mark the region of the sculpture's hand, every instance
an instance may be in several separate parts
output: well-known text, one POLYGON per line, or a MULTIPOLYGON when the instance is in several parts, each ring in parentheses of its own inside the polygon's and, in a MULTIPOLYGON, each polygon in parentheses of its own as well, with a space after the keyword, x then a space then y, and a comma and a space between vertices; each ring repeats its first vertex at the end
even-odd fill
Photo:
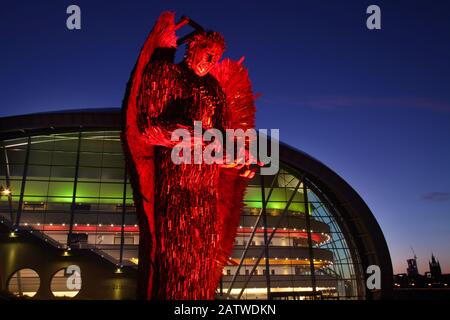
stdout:
POLYGON ((248 149, 245 149, 244 155, 235 159, 233 163, 220 165, 224 168, 233 168, 239 171, 240 176, 251 180, 254 176, 259 166, 264 166, 264 164, 256 159, 248 149))

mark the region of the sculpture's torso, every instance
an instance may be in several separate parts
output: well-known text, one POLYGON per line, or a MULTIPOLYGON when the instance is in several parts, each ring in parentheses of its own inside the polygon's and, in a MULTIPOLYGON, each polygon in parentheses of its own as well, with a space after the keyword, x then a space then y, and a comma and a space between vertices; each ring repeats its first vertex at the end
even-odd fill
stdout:
MULTIPOLYGON (((155 147, 155 207, 154 212, 157 247, 157 263, 162 271, 155 279, 158 292, 157 297, 167 299, 213 299, 215 288, 207 285, 214 282, 219 241, 218 236, 217 209, 219 165, 199 164, 185 164, 175 165, 171 159, 172 148, 162 147, 155 147)), ((179 124, 192 128, 194 121, 202 121, 203 129, 215 128, 221 130, 225 127, 222 117, 225 106, 225 97, 217 81, 210 75, 200 77, 196 75, 183 64, 179 65, 168 63, 153 63, 144 76, 138 105, 141 109, 141 114, 148 114, 149 118, 141 123, 141 130, 145 131, 148 124, 168 126, 179 124), (163 110, 157 115, 147 108, 153 104, 147 99, 156 99, 165 103, 163 110), (164 85, 166 89, 155 93, 155 81, 167 81, 164 85), (145 94, 146 90, 154 90, 149 94, 145 94)))

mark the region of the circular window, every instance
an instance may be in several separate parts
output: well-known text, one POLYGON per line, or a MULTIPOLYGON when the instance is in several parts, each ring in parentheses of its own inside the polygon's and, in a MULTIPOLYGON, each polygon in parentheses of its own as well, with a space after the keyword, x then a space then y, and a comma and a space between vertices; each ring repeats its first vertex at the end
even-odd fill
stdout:
POLYGON ((40 280, 39 276, 35 270, 26 268, 27 269, 22 269, 14 273, 13 276, 9 279, 8 286, 8 291, 17 296, 22 297, 31 297, 35 296, 40 286, 40 280))
POLYGON ((78 294, 81 289, 81 273, 78 267, 74 266, 70 266, 67 268, 62 269, 55 273, 51 281, 51 290, 54 296, 57 297, 73 298, 78 294))

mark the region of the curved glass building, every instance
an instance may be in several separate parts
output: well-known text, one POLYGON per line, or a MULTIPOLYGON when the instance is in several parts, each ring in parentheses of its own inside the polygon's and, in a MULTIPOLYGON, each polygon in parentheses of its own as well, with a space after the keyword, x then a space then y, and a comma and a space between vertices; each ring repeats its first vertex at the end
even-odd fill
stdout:
MULTIPOLYGON (((121 118, 120 109, 104 109, 57 112, 0 118, 0 287, 0 291, 46 299, 65 297, 77 299, 134 299, 139 233, 131 188, 128 180, 120 138, 121 118), (68 289, 66 279, 71 275, 79 275, 79 287, 68 289), (81 269, 72 274, 66 270, 74 265, 81 269)), ((382 231, 366 204, 348 184, 325 165, 304 153, 282 144, 280 148, 280 171, 274 176, 256 175, 249 183, 234 249, 217 290, 217 297, 231 299, 367 299, 389 297, 392 287, 392 268, 389 253, 382 231), (367 267, 371 265, 378 265, 381 271, 381 289, 371 290, 366 288, 367 267)))

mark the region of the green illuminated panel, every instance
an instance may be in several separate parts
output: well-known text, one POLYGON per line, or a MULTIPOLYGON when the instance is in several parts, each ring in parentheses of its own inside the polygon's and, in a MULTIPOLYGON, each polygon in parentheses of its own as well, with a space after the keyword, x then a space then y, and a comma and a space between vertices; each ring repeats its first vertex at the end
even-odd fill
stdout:
POLYGON ((57 182, 53 181, 49 183, 49 189, 48 196, 69 197, 71 198, 73 195, 73 191, 74 183, 72 182, 57 182))
MULTIPOLYGON (((292 195, 293 190, 285 188, 274 188, 267 204, 267 209, 276 209, 281 210, 285 209, 287 203, 292 195)), ((262 208, 261 195, 261 187, 248 187, 246 193, 244 200, 244 204, 249 207, 254 208, 262 208)), ((296 192, 290 205, 288 209, 289 211, 305 212, 304 203, 303 192, 296 192)), ((265 192, 266 196, 270 193, 270 188, 265 188, 265 192)), ((312 207, 310 205, 310 213, 312 207)))

